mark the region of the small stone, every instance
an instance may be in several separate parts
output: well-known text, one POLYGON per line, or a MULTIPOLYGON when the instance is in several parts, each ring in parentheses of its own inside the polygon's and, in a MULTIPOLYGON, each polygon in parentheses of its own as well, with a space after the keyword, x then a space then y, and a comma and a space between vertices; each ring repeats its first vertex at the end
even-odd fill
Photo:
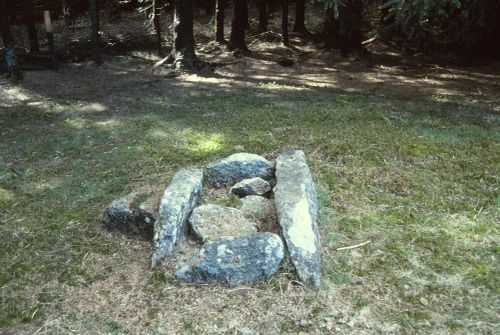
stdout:
POLYGON ((429 304, 428 300, 426 298, 422 297, 420 299, 420 303, 424 306, 428 306, 429 304))
POLYGON ((235 147, 234 145, 234 151, 238 152, 242 152, 246 150, 245 149, 244 146, 240 145, 236 145, 235 147))
POLYGON ((154 247, 151 262, 153 268, 165 257, 171 254, 176 246, 184 235, 187 229, 187 221, 189 216, 196 205, 202 189, 203 175, 202 171, 198 169, 184 169, 177 171, 164 193, 160 203, 159 217, 155 224, 155 228, 154 247))
POLYGON ((194 209, 189 220, 190 225, 195 236, 203 242, 216 240, 222 237, 245 235, 253 233, 257 231, 256 224, 247 219, 240 210, 233 208, 211 204, 207 204, 198 207, 194 209))
POLYGON ((185 262, 178 265, 175 275, 180 280, 191 283, 224 283, 232 286, 251 283, 268 278, 274 274, 279 268, 284 256, 284 246, 282 240, 278 235, 271 233, 254 233, 246 236, 230 237, 222 238, 216 241, 205 243, 198 252, 193 255, 185 262))
POLYGON ((157 211, 153 210, 147 201, 149 196, 148 194, 140 192, 133 192, 128 195, 112 202, 105 210, 103 216, 103 223, 107 229, 119 231, 132 237, 139 237, 148 240, 152 240, 154 233, 154 226, 157 215, 157 211))
POLYGON ((224 185, 233 184, 247 178, 260 177, 263 179, 268 180, 273 178, 273 167, 271 163, 261 156, 255 154, 245 153, 237 153, 230 156, 211 163, 207 165, 204 172, 207 181, 212 184, 219 185, 224 185))
POLYGON ((242 205, 240 209, 244 216, 252 220, 256 220, 266 222, 274 221, 276 217, 275 210, 272 201, 266 198, 259 196, 255 195, 251 195, 241 199, 242 205))
POLYGON ((231 192, 236 195, 240 197, 245 197, 251 195, 256 195, 261 196, 265 194, 271 190, 270 184, 266 181, 259 177, 254 177, 256 178, 245 179, 237 183, 231 188, 231 192))
POLYGON ((299 326, 302 327, 306 327, 310 324, 308 320, 304 319, 303 319, 299 321, 299 326))

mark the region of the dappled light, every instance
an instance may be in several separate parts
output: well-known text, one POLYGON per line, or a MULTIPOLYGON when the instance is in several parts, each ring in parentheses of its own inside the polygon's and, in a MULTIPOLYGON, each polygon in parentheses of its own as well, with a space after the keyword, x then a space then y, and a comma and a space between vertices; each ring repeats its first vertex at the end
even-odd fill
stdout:
POLYGON ((177 133, 177 137, 178 136, 185 142, 185 146, 189 151, 205 153, 215 152, 219 150, 223 147, 224 137, 221 133, 207 134, 206 132, 196 131, 192 129, 188 128, 177 133))
MULTIPOLYGON (((249 21, 234 51, 213 39, 218 27, 212 2, 194 1, 194 35, 176 47, 170 28, 190 32, 189 20, 173 20, 173 9, 179 2, 154 10, 160 2, 146 1, 119 4, 123 10, 101 9, 101 27, 97 31, 87 8, 72 7, 64 17, 51 7, 59 63, 54 70, 46 41, 40 40, 41 53, 18 52, 23 78, 16 78, 15 68, 0 67, 0 269, 0 333, 11 334, 305 334, 421 334, 494 333, 497 321, 498 251, 499 238, 500 66, 498 62, 463 62, 447 59, 447 48, 441 59, 418 49, 441 50, 429 40, 405 39, 406 29, 385 38, 379 29, 382 7, 364 4, 363 40, 326 50, 332 36, 320 33, 328 24, 324 3, 306 2, 307 31, 289 33, 289 44, 284 43, 281 21, 285 2, 270 8, 267 1, 249 1, 249 21), (204 169, 210 163, 237 153, 256 153, 273 165, 281 153, 302 149, 316 189, 319 207, 318 225, 321 244, 321 283, 317 293, 300 281, 293 264, 285 260, 277 273, 263 281, 231 287, 225 284, 197 285, 183 283, 174 275, 179 263, 200 249, 202 243, 191 236, 155 270, 150 269, 151 242, 103 229, 103 212, 115 200, 135 192, 152 195, 153 200, 144 207, 141 199, 123 207, 135 215, 147 210, 157 216, 161 198, 177 170, 188 168, 204 169), (267 10, 269 27, 259 27, 261 5, 267 10), (155 20, 163 27, 158 37, 155 20)), ((241 208, 243 200, 231 192, 231 185, 216 187, 205 179, 200 202, 241 208)), ((225 12, 225 39, 229 41, 235 14, 232 0, 225 12)), ((271 207, 275 204, 273 179, 258 197, 271 207)), ((12 24, 16 41, 25 41, 24 49, 30 49, 26 28, 12 24)), ((344 8, 357 2, 342 0, 337 24, 346 24, 344 8)), ((293 232, 303 246, 310 247, 301 235, 310 226, 293 232)), ((283 233, 278 227, 261 225, 260 231, 283 233)), ((34 2, 41 21, 43 2, 34 2)), ((9 22, 16 23, 22 15, 14 13, 9 22)), ((293 12, 300 1, 288 1, 293 12)), ((303 205, 296 214, 308 212, 303 205)), ((430 5, 442 8, 435 0, 430 5)))
POLYGON ((101 121, 95 121, 94 124, 97 127, 110 130, 120 127, 122 122, 119 119, 115 118, 111 118, 101 121))

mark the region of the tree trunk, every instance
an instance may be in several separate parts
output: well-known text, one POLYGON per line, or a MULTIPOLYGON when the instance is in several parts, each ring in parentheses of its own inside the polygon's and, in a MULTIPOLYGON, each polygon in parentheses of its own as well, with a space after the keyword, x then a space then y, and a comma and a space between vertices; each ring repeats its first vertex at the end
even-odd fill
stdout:
POLYGON ((335 48, 340 49, 342 55, 345 56, 355 51, 363 51, 361 30, 360 29, 362 17, 362 0, 348 0, 341 6, 339 6, 339 13, 338 17, 335 17, 332 9, 327 10, 327 18, 325 22, 325 29, 324 33, 326 45, 328 49, 335 48))
POLYGON ((307 33, 307 30, 305 26, 305 0, 296 0, 295 17, 295 21, 293 30, 294 32, 303 33, 301 34, 307 33))
POLYGON ((244 1, 243 10, 243 18, 245 26, 245 29, 249 29, 250 27, 249 18, 248 5, 248 1, 246 0, 242 0, 243 3, 244 1))
POLYGON ((289 46, 289 42, 288 23, 288 0, 282 0, 282 41, 285 46, 289 46))
POLYGON ((205 64, 196 56, 193 26, 193 21, 192 0, 175 0, 173 30, 173 38, 174 42, 171 53, 168 57, 161 61, 160 61, 158 65, 165 63, 173 64, 174 68, 178 70, 194 70, 201 69, 205 64))
POLYGON ((330 8, 326 10, 326 11, 323 34, 325 43, 325 47, 328 51, 334 48, 335 43, 338 38, 337 37, 337 28, 336 23, 335 12, 333 8, 330 8))
POLYGON ((153 0, 153 13, 152 11, 153 17, 153 22, 155 30, 157 42, 157 51, 159 55, 161 55, 162 43, 162 37, 160 19, 160 0, 153 0))
POLYGON ((225 17, 224 13, 226 5, 226 0, 216 0, 216 6, 215 10, 216 20, 216 39, 215 37, 216 42, 222 43, 226 43, 226 41, 224 37, 224 17, 225 17))
POLYGON ((259 18, 258 31, 259 33, 263 33, 267 31, 268 29, 269 14, 268 12, 267 5, 265 0, 260 0, 258 6, 258 12, 259 18))
POLYGON ((245 43, 245 27, 246 29, 245 14, 246 0, 234 0, 234 17, 233 17, 231 34, 228 46, 229 50, 240 51, 245 53, 249 51, 245 43))
POLYGON ((93 61, 97 64, 101 64, 102 60, 99 47, 99 15, 96 0, 89 0, 89 13, 91 25, 91 57, 93 61))
POLYGON ((35 27, 34 13, 33 0, 23 0, 23 16, 25 25, 28 33, 30 53, 39 53, 39 44, 36 26, 35 27))
POLYGON ((16 80, 22 79, 22 74, 18 65, 15 53, 15 45, 13 36, 10 29, 9 22, 9 15, 7 3, 7 0, 0 0, 0 32, 2 36, 2 39, 6 54, 6 62, 8 74, 16 80))

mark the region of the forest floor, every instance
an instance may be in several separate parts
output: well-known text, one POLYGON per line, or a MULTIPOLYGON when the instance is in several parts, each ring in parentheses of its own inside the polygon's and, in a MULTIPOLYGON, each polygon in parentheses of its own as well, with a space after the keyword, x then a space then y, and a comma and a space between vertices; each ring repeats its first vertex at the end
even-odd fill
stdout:
POLYGON ((373 46, 369 60, 343 59, 293 37, 291 50, 272 40, 258 39, 249 46, 254 52, 248 57, 235 59, 216 44, 207 43, 198 52, 204 60, 228 63, 212 72, 171 77, 150 68, 156 58, 145 51, 107 57, 100 68, 88 63, 65 64, 59 71, 27 71, 24 81, 16 85, 0 78, 0 334, 244 334, 321 334, 412 333, 439 334, 498 333, 499 240, 500 65, 462 68, 425 63, 373 46), (298 285, 292 273, 282 272, 264 283, 244 287, 202 286, 180 284, 172 275, 177 255, 162 269, 149 270, 150 243, 131 240, 102 230, 99 221, 104 207, 114 199, 140 187, 164 188, 177 168, 202 165, 242 149, 271 158, 290 147, 304 150, 318 186, 321 207, 322 283, 319 293, 298 285), (285 56, 296 61, 292 67, 281 67, 276 61, 285 56), (341 251, 336 249, 371 240, 363 248, 341 251))

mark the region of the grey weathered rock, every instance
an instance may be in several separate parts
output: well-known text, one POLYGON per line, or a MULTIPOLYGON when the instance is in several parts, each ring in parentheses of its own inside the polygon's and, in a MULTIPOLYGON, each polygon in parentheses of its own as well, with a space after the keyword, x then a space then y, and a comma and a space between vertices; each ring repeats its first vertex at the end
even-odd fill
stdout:
POLYGON ((184 169, 177 171, 164 193, 160 203, 159 213, 159 217, 155 225, 154 247, 151 262, 153 268, 166 256, 171 254, 181 238, 185 234, 187 226, 187 220, 193 209, 196 205, 202 189, 203 174, 201 170, 197 169, 184 169))
POLYGON ((266 198, 259 196, 251 195, 241 199, 242 205, 240 209, 244 216, 252 220, 267 221, 273 221, 276 215, 272 201, 266 198))
POLYGON ((119 231, 133 237, 138 237, 149 240, 153 239, 154 229, 154 225, 157 216, 157 212, 151 208, 146 199, 149 195, 141 192, 132 192, 126 196, 113 201, 105 210, 103 216, 103 223, 107 229, 119 231))
POLYGON ((240 210, 233 208, 211 204, 207 204, 198 207, 194 209, 189 220, 193 233, 203 242, 216 240, 222 237, 245 235, 253 233, 257 231, 256 224, 247 219, 240 210))
POLYGON ((176 272, 176 277, 183 281, 193 283, 225 283, 231 285, 235 285, 251 283, 271 276, 277 271, 284 256, 284 248, 282 240, 278 235, 271 233, 254 233, 250 235, 235 237, 226 237, 219 240, 204 244, 200 250, 189 258, 187 261, 179 265, 176 272))
POLYGON ((237 153, 230 156, 211 163, 207 165, 204 172, 207 180, 210 183, 218 185, 226 185, 235 183, 248 178, 259 177, 268 180, 273 178, 273 167, 271 163, 261 156, 255 154, 245 153, 237 153))
POLYGON ((300 280, 317 289, 320 284, 320 240, 317 222, 318 218, 318 207, 315 186, 303 152, 298 149, 280 154, 276 161, 276 174, 277 182, 274 190, 277 215, 290 256, 300 280))
POLYGON ((268 182, 259 177, 254 177, 256 178, 245 179, 235 184, 231 189, 232 193, 238 196, 243 197, 251 195, 257 195, 261 196, 270 191, 271 187, 268 182))

